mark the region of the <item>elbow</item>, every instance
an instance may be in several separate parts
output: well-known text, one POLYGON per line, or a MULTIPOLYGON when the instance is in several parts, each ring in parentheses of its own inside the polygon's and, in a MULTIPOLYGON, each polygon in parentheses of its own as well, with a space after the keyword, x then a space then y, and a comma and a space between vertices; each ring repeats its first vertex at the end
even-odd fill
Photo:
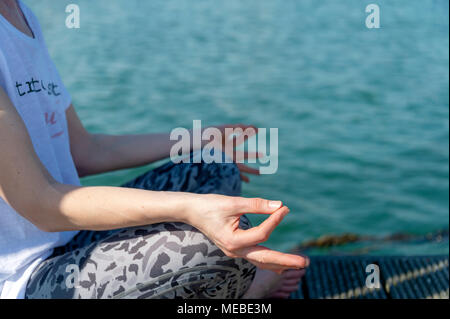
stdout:
POLYGON ((97 157, 97 155, 91 152, 91 155, 89 156, 88 152, 77 152, 77 153, 73 155, 73 158, 74 162, 78 175, 80 178, 85 177, 90 175, 93 170, 92 168, 92 164, 93 160, 97 157))
POLYGON ((35 227, 44 232, 49 233, 54 233, 66 231, 69 231, 68 226, 67 218, 60 209, 61 199, 64 193, 64 192, 59 189, 60 184, 56 183, 49 183, 44 192, 39 196, 29 201, 23 208, 24 215, 35 227))
POLYGON ((43 232, 48 233, 56 233, 60 232, 67 231, 63 225, 59 216, 55 216, 51 211, 44 211, 40 210, 36 205, 32 213, 23 214, 28 220, 31 223, 38 229, 43 232), (41 213, 36 213, 38 211, 41 213))
POLYGON ((53 225, 45 223, 32 223, 41 231, 47 233, 56 233, 64 231, 53 225))
POLYGON ((47 233, 56 233, 74 230, 68 227, 66 221, 65 223, 61 215, 53 218, 49 218, 48 216, 41 216, 44 218, 39 218, 39 215, 37 219, 31 220, 30 221, 33 225, 41 231, 47 233))
POLYGON ((77 171, 79 177, 84 177, 95 174, 99 172, 97 168, 99 160, 101 162, 102 155, 100 143, 98 141, 98 136, 90 134, 86 138, 84 142, 77 147, 73 146, 72 155, 77 171))

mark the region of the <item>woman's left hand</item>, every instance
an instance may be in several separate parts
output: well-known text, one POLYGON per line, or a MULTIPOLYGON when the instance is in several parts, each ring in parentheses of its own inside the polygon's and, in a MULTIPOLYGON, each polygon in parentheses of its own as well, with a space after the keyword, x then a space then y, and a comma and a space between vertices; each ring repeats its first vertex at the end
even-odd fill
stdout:
POLYGON ((257 159, 263 157, 264 155, 258 152, 246 151, 240 151, 236 149, 238 147, 250 138, 258 134, 258 130, 255 126, 242 124, 230 124, 226 125, 222 125, 213 127, 220 131, 222 135, 221 145, 214 145, 217 147, 235 162, 240 171, 240 175, 243 182, 250 183, 250 178, 246 175, 260 175, 260 171, 247 165, 243 164, 244 161, 250 159, 257 159))

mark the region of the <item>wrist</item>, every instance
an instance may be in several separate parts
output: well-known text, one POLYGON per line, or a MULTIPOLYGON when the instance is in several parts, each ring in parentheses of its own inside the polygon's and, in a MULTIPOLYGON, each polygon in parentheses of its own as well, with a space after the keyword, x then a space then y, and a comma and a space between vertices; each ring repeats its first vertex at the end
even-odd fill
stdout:
POLYGON ((187 224, 197 228, 199 225, 199 215, 201 215, 201 211, 204 206, 206 201, 204 197, 207 195, 194 194, 192 193, 177 193, 179 204, 176 209, 176 222, 179 222, 187 224))

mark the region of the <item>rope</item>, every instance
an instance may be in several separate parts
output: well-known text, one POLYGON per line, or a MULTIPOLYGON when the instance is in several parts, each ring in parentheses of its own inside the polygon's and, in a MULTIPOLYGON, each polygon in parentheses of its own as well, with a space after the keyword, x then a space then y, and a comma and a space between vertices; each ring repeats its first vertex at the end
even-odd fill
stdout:
POLYGON ((304 242, 294 249, 302 251, 309 249, 316 248, 327 248, 341 246, 354 243, 370 242, 373 243, 386 243, 401 242, 405 243, 438 242, 449 241, 449 229, 445 229, 423 235, 403 233, 397 233, 385 236, 379 236, 361 235, 350 233, 339 235, 325 235, 317 239, 304 242))

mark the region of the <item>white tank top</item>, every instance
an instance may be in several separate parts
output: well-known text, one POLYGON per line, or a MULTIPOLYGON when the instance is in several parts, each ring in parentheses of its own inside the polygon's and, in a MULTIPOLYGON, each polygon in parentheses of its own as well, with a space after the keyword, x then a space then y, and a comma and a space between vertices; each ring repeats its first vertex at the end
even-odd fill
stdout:
MULTIPOLYGON (((80 185, 79 178, 70 151, 69 139, 65 111, 71 103, 70 97, 50 57, 43 38, 40 26, 35 16, 23 3, 18 1, 30 27, 35 35, 33 39, 18 30, 0 14, 0 86, 5 90, 25 124, 32 141, 35 151, 43 164, 56 181, 66 184, 80 185)), ((77 232, 46 233, 41 231, 27 220, 20 215, 0 197, 0 298, 24 298, 26 285, 32 272, 39 263, 50 255, 55 247, 64 245, 75 236, 77 232)))

